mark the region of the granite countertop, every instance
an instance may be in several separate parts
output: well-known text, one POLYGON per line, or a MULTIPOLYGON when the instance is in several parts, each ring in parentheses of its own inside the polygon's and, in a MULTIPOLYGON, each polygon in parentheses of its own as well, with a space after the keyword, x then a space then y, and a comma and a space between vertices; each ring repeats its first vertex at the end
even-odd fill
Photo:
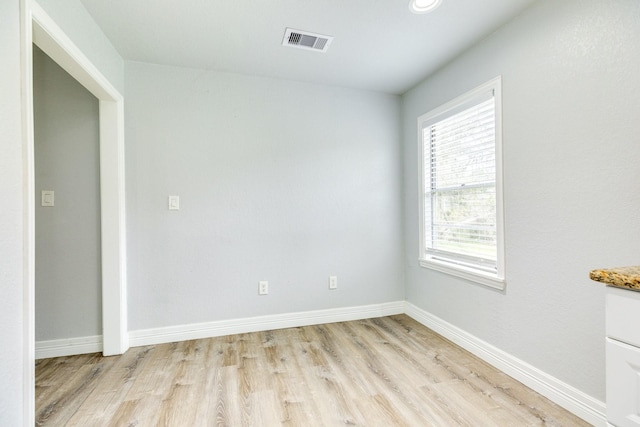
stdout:
POLYGON ((624 267, 605 269, 598 269, 590 272, 590 278, 595 281, 603 282, 610 286, 618 287, 638 291, 640 291, 640 266, 631 266, 629 267, 624 267))

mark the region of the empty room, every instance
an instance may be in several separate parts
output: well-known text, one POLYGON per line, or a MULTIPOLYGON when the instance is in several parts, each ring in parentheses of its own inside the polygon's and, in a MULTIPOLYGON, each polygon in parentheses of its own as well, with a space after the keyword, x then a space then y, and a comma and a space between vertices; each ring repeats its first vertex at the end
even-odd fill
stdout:
POLYGON ((0 3, 0 197, 0 286, 0 426, 273 426, 423 426, 639 426, 640 306, 640 189, 640 0, 301 0, 247 1, 7 0, 0 3))

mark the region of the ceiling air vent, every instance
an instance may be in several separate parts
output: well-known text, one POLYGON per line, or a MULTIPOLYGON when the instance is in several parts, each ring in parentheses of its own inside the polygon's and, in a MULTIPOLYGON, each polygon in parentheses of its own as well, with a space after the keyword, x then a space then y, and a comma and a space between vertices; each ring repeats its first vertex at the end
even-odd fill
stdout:
POLYGON ((309 32, 286 28, 285 34, 282 42, 283 46, 293 47, 321 52, 325 53, 334 37, 309 32))

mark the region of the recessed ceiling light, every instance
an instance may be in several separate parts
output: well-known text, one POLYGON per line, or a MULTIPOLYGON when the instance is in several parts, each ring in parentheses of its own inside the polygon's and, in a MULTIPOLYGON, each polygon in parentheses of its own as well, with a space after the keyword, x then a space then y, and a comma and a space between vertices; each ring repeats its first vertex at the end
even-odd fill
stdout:
POLYGON ((411 0, 409 5, 409 9, 414 13, 418 14, 427 13, 437 8, 441 4, 442 0, 411 0))

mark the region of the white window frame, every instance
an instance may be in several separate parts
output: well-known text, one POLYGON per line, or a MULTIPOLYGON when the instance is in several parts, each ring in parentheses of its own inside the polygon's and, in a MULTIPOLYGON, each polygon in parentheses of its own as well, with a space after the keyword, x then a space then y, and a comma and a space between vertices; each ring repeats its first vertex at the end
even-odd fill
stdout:
POLYGON ((419 229, 420 237, 419 262, 422 267, 458 277, 493 288, 502 290, 506 287, 505 272, 504 239, 503 170, 502 145, 502 106, 501 75, 423 115, 418 118, 419 176, 419 229), (486 99, 487 95, 492 93, 495 101, 495 149, 496 171, 496 245, 497 255, 495 272, 458 263, 453 260, 445 260, 428 253, 426 247, 425 224, 425 168, 430 168, 429 164, 425 164, 423 136, 423 129, 428 122, 434 123, 447 118, 466 108, 479 103, 481 99, 486 99))

